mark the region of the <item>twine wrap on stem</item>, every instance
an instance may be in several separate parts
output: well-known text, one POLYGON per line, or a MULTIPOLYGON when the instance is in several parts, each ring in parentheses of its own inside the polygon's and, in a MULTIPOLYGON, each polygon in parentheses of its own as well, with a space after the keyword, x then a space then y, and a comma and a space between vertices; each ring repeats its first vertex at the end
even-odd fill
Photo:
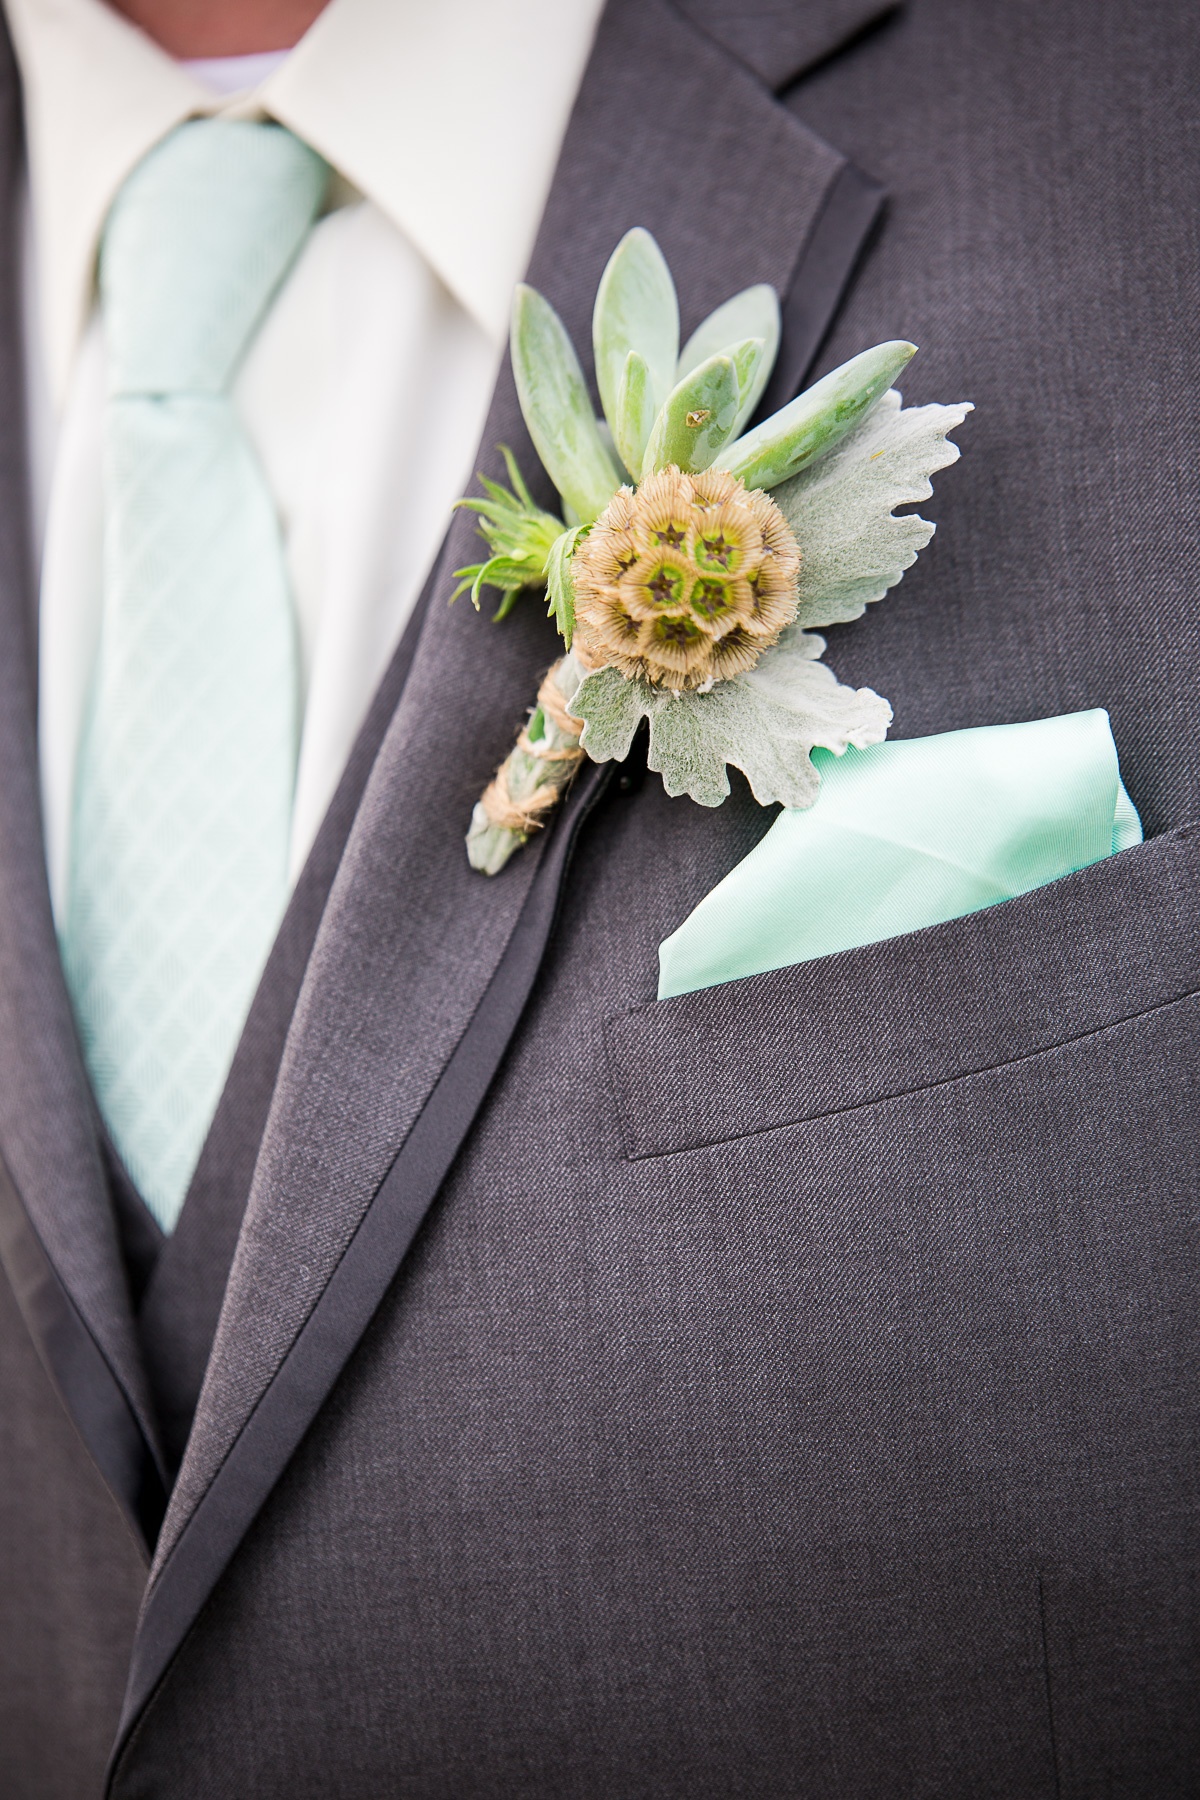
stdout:
POLYGON ((539 686, 535 710, 516 743, 474 809, 467 838, 468 857, 473 868, 489 875, 498 873, 512 856, 545 822, 567 789, 584 754, 578 741, 583 725, 567 712, 567 703, 589 670, 570 652, 553 665, 539 686))

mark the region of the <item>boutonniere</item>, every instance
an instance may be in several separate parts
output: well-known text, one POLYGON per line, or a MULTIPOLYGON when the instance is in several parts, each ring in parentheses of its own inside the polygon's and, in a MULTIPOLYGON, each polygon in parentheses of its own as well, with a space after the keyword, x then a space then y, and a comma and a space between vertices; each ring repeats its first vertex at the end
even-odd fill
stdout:
POLYGON ((946 435, 972 410, 969 403, 905 408, 892 385, 916 349, 898 340, 867 349, 764 421, 747 430, 774 363, 780 336, 779 302, 772 288, 756 285, 733 297, 701 324, 680 352, 678 298, 666 261, 650 233, 635 228, 618 244, 599 285, 593 317, 594 369, 605 418, 596 419, 580 363, 561 320, 540 293, 524 285, 515 294, 510 348, 520 404, 534 446, 564 505, 561 518, 538 508, 507 449, 508 488, 481 477, 485 495, 459 502, 477 513, 490 556, 456 573, 477 604, 485 586, 499 590, 501 619, 525 588, 544 588, 565 648, 540 685, 531 717, 473 812, 466 843, 473 868, 494 875, 550 816, 583 759, 625 759, 643 719, 649 722, 648 769, 661 774, 667 792, 713 808, 729 795, 728 767, 741 769, 759 803, 808 808, 820 789, 811 751, 863 748, 884 738, 892 717, 887 701, 869 689, 848 689, 821 660, 826 645, 815 629, 856 618, 897 583, 935 531, 932 523, 894 509, 930 496, 930 475, 959 457, 946 435))

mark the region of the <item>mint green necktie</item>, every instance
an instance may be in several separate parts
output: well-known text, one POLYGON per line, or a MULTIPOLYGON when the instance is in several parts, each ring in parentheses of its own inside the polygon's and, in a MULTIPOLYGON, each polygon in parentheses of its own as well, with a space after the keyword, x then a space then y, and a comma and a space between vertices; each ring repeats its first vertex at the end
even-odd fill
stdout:
POLYGON ((62 955, 96 1100, 127 1170, 164 1230, 175 1223, 287 894, 287 858, 301 704, 296 631, 276 517, 265 482, 229 396, 231 378, 320 208, 327 165, 285 129, 266 124, 205 119, 180 126, 134 169, 112 207, 101 247, 99 281, 110 376, 104 428, 104 599, 98 650, 75 785, 62 955))

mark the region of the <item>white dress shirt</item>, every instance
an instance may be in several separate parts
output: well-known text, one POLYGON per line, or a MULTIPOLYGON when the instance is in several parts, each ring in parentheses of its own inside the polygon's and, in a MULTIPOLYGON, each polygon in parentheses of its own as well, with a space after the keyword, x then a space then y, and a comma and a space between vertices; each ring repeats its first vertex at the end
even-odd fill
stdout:
POLYGON ((56 913, 65 896, 73 781, 102 605, 100 438, 106 379, 103 328, 95 309, 95 255, 108 208, 127 173, 168 130, 194 115, 277 118, 319 151, 335 171, 328 212, 317 224, 239 371, 233 393, 279 511, 299 630, 306 697, 293 820, 292 875, 302 866, 366 709, 439 547, 453 500, 470 486, 471 464, 506 337, 511 293, 528 259, 602 0, 333 0, 290 53, 180 65, 99 0, 4 0, 25 88, 31 195, 25 282, 31 476, 41 562, 39 740, 48 865, 56 913))

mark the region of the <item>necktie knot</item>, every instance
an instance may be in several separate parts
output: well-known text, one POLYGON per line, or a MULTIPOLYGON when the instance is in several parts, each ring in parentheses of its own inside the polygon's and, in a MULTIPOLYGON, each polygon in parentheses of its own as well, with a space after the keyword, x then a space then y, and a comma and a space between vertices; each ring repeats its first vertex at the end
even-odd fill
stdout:
POLYGON ((268 304, 303 243, 320 207, 329 169, 319 156, 283 127, 269 123, 208 119, 183 123, 149 153, 127 178, 111 209, 101 245, 99 275, 112 395, 222 392, 226 388, 268 304))

